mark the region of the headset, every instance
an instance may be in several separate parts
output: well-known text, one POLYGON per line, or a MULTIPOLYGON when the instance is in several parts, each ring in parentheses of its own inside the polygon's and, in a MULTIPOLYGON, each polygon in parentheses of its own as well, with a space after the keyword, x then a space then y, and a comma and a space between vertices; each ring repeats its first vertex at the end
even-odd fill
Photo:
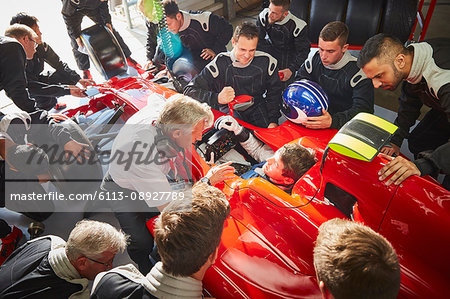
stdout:
POLYGON ((167 158, 175 158, 180 152, 184 151, 184 149, 175 143, 169 136, 165 135, 155 122, 153 124, 157 132, 157 134, 154 139, 154 144, 158 153, 167 158))

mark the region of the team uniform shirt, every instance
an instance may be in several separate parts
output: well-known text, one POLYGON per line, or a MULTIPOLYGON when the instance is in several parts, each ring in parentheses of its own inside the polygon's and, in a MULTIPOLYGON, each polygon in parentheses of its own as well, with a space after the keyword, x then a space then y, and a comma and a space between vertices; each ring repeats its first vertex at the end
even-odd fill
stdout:
POLYGON ((257 49, 269 53, 277 59, 279 70, 289 68, 293 72, 292 79, 296 71, 297 71, 308 56, 310 49, 310 42, 308 36, 307 26, 306 22, 296 17, 290 11, 284 19, 273 24, 269 24, 268 20, 269 10, 267 7, 259 15, 257 19, 257 26, 259 27, 260 31, 257 49))
POLYGON ((371 80, 366 77, 364 73, 356 64, 356 58, 346 51, 340 61, 333 65, 324 66, 321 60, 318 52, 313 56, 308 58, 297 73, 296 80, 305 79, 313 81, 319 84, 324 90, 328 96, 329 102, 329 107, 328 111, 332 117, 332 121, 331 128, 339 129, 357 114, 361 112, 374 113, 374 92, 371 80))
POLYGON ((245 65, 238 62, 235 57, 234 50, 230 52, 222 53, 216 56, 214 60, 207 65, 185 88, 184 93, 201 102, 205 102, 215 109, 228 114, 228 105, 223 105, 218 103, 218 95, 224 87, 231 86, 235 92, 235 96, 244 95, 248 95, 254 97, 254 104, 245 111, 234 112, 236 117, 253 125, 261 127, 266 127, 271 123, 277 123, 280 116, 282 85, 278 75, 277 61, 269 54, 263 52, 257 51, 252 61, 245 65))
MULTIPOLYGON (((449 127, 450 119, 450 39, 445 39, 433 39, 426 42, 415 43, 408 46, 414 48, 414 56, 411 70, 408 77, 402 87, 403 94, 400 98, 398 116, 394 123, 399 126, 399 129, 394 135, 391 142, 399 146, 402 144, 403 139, 408 136, 410 127, 414 124, 420 114, 420 109, 424 104, 443 113, 447 116, 447 128, 449 127)), ((446 174, 450 174, 450 141, 436 148, 436 149, 429 154, 422 158, 415 161, 414 162, 421 172, 421 175, 431 174, 438 170, 442 171, 446 174)))
POLYGON ((69 298, 74 299, 89 298, 88 281, 86 278, 82 278, 70 262, 65 252, 66 242, 59 237, 51 235, 35 239, 29 241, 14 251, 0 268, 0 298, 7 298, 69 298))
POLYGON ((158 262, 145 277, 131 264, 115 268, 107 272, 100 273, 95 279, 92 290, 91 298, 94 299, 106 298, 111 299, 115 298, 119 299, 146 299, 155 298, 178 299, 196 299, 203 298, 202 293, 202 282, 191 277, 183 277, 171 275, 164 271, 161 262, 158 262))
MULTIPOLYGON (((212 50, 216 55, 222 52, 226 52, 226 46, 233 34, 233 28, 231 24, 222 17, 216 15, 209 12, 192 12, 180 11, 183 16, 183 24, 178 33, 183 47, 189 50, 192 55, 194 65, 199 73, 210 60, 205 60, 200 57, 202 50, 207 48, 212 50)), ((154 23, 147 22, 148 31, 147 40, 147 58, 151 61, 154 57, 157 45, 157 27, 154 23)))

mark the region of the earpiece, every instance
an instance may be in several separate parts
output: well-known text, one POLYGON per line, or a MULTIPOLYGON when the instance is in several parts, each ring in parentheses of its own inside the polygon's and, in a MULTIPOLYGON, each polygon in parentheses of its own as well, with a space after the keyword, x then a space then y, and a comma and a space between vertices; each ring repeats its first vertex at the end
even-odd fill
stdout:
POLYGON ((171 138, 163 134, 162 130, 156 125, 154 125, 156 129, 157 132, 157 136, 155 136, 154 141, 155 146, 158 153, 164 157, 169 158, 173 158, 177 156, 180 151, 182 151, 182 147, 178 146, 171 138))

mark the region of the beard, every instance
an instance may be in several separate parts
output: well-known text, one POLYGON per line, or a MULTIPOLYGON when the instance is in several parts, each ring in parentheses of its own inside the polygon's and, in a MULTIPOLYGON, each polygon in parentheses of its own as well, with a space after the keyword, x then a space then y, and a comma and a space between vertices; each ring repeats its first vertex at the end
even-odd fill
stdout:
POLYGON ((394 79, 393 84, 389 87, 393 88, 390 90, 395 90, 403 80, 403 73, 397 69, 393 62, 392 64, 392 68, 394 73, 394 79))

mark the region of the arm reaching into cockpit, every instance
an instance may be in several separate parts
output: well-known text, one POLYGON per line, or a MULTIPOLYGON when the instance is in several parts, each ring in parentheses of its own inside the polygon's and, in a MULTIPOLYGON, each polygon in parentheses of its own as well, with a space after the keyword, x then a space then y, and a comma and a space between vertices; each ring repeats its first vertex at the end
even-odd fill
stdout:
POLYGON ((251 157, 260 162, 266 161, 266 160, 274 155, 274 151, 270 147, 259 140, 247 129, 241 126, 233 117, 227 115, 220 117, 216 120, 214 125, 216 129, 225 129, 234 133, 237 140, 248 153, 251 157))

